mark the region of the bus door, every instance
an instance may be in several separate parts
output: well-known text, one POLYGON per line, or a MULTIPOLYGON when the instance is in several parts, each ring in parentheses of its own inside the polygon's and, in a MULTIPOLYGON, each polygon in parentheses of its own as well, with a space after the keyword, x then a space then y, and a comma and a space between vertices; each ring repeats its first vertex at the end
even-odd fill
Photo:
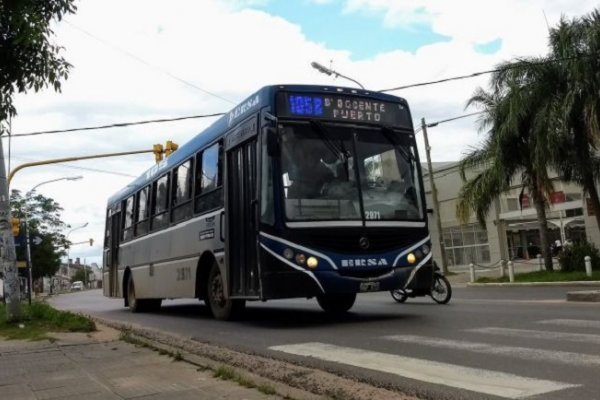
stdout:
POLYGON ((257 214, 258 210, 257 183, 257 140, 255 136, 248 140, 243 140, 252 135, 252 132, 256 132, 256 119, 251 119, 232 132, 226 140, 226 202, 226 248, 230 295, 232 297, 258 298, 260 294, 259 275, 257 251, 257 214))
POLYGON ((108 262, 109 274, 109 294, 111 297, 115 297, 119 296, 119 291, 120 287, 118 277, 119 254, 120 236, 121 213, 120 208, 110 216, 109 248, 108 262))

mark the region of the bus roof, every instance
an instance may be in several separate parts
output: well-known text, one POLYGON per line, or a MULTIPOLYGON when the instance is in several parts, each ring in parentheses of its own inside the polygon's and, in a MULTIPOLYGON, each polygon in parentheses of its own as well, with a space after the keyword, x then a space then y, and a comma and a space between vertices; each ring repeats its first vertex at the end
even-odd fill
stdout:
POLYGON ((270 85, 262 88, 245 99, 211 125, 182 145, 168 157, 150 168, 129 184, 111 196, 108 200, 109 206, 128 197, 140 189, 146 186, 156 178, 170 170, 172 166, 176 166, 195 154, 200 149, 211 143, 216 141, 231 127, 242 120, 248 115, 267 106, 273 106, 275 102, 275 93, 279 91, 290 91, 302 93, 314 93, 347 94, 369 97, 369 98, 384 101, 400 102, 406 104, 406 100, 399 97, 378 92, 354 88, 319 85, 270 85))

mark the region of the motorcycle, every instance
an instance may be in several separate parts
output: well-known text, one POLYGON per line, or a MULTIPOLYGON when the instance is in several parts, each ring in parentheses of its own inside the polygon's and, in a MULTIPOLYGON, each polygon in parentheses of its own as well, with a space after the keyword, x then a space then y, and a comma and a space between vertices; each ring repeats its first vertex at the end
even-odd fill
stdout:
POLYGON ((434 270, 434 274, 432 286, 428 293, 421 293, 417 294, 409 289, 397 289, 390 291, 391 295, 396 302, 400 303, 404 303, 408 297, 415 297, 429 295, 437 304, 446 304, 450 301, 452 294, 452 289, 449 281, 442 273, 435 264, 434 270))

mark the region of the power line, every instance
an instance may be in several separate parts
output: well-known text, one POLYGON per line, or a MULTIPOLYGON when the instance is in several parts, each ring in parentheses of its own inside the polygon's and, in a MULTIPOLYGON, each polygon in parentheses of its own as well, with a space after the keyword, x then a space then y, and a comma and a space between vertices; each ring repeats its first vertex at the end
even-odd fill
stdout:
MULTIPOLYGON (((119 172, 106 170, 102 169, 86 167, 77 166, 69 164, 54 164, 48 167, 56 167, 72 169, 87 171, 93 172, 102 173, 131 178, 135 178, 138 176, 119 172)), ((24 157, 12 157, 15 159, 26 161, 36 161, 30 158, 24 157)))
MULTIPOLYGON (((442 123, 450 122, 456 120, 465 118, 484 113, 486 111, 477 111, 479 112, 475 112, 458 116, 449 118, 447 119, 441 120, 426 124, 426 127, 434 127, 442 123)), ((415 133, 421 132, 422 128, 423 127, 418 127, 415 131, 415 133)))
MULTIPOLYGON (((438 80, 424 82, 406 85, 387 89, 379 90, 382 93, 410 88, 430 85, 448 82, 450 81, 461 80, 476 77, 482 75, 498 72, 518 68, 521 65, 514 64, 500 68, 489 70, 476 72, 469 74, 446 78, 438 80)), ((542 65, 557 62, 574 60, 598 55, 598 53, 591 54, 586 54, 562 58, 548 60, 537 62, 529 62, 530 65, 542 65)))
POLYGON ((215 93, 211 92, 173 74, 165 69, 152 64, 134 54, 111 43, 105 40, 100 38, 68 21, 64 19, 64 22, 88 36, 100 42, 106 46, 123 53, 141 63, 149 67, 159 71, 176 80, 184 84, 200 91, 211 96, 215 97, 235 105, 236 103, 226 98, 215 93))
POLYGON ((117 123, 106 125, 77 128, 58 130, 41 131, 25 133, 16 134, 10 135, 14 137, 33 136, 47 134, 63 133, 79 131, 96 130, 129 126, 156 123, 160 123, 178 121, 192 119, 206 118, 220 116, 224 115, 226 113, 213 113, 215 114, 210 114, 191 116, 150 120, 145 120, 133 122, 129 122, 117 123))

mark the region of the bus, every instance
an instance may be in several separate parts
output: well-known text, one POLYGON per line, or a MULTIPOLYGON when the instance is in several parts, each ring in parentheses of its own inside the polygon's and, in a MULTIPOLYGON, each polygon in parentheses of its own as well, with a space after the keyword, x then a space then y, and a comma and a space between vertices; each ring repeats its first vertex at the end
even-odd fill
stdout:
POLYGON ((315 298, 322 309, 330 313, 343 313, 353 307, 358 293, 401 289, 426 293, 432 284, 433 264, 422 175, 410 111, 405 99, 387 94, 343 87, 304 85, 271 85, 257 91, 108 200, 103 258, 103 291, 106 296, 124 298, 124 305, 134 312, 157 310, 163 299, 196 298, 204 301, 214 318, 226 320, 240 315, 247 302, 289 298, 315 298))

